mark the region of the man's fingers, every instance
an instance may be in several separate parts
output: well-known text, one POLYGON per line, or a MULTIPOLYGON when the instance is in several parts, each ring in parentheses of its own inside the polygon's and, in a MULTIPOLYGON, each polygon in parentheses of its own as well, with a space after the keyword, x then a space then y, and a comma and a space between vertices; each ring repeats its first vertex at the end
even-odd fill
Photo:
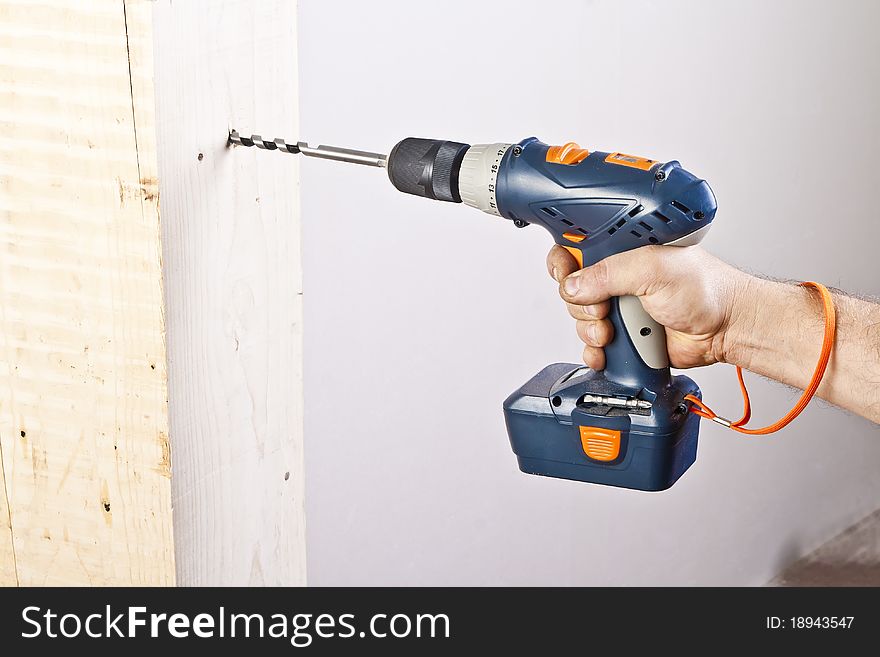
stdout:
POLYGON ((558 282, 579 269, 577 261, 569 252, 559 245, 554 245, 548 254, 547 259, 547 268, 552 278, 558 282))
POLYGON ((604 369, 605 365, 605 358, 604 349, 587 345, 583 351, 583 360, 586 365, 591 368, 598 371, 604 369))
POLYGON ((613 336, 613 328, 609 320, 595 320, 593 321, 577 321, 576 328, 579 337, 587 345, 595 347, 603 347, 609 343, 613 336))
POLYGON ((676 248, 670 247, 647 246, 638 249, 613 255, 594 265, 568 275, 560 286, 560 292, 563 298, 570 303, 584 306, 599 303, 615 296, 644 294, 645 290, 662 275, 663 260, 660 256, 663 248, 676 248))
POLYGON ((584 306, 566 303, 569 313, 575 320, 589 320, 604 319, 608 314, 610 310, 610 302, 606 301, 598 304, 592 304, 588 306, 584 306))

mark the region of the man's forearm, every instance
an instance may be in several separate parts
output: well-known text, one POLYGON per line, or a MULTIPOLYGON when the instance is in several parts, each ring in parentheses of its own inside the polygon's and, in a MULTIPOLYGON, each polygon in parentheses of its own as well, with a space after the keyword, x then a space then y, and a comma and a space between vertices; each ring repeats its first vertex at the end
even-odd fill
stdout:
MULTIPOLYGON (((824 319, 821 301, 816 291, 793 284, 771 281, 749 276, 738 285, 729 328, 725 333, 721 350, 721 359, 754 372, 802 389, 808 385, 819 357, 824 329, 824 319)), ((834 293, 834 301, 837 314, 837 335, 830 361, 817 395, 837 405, 863 415, 876 422, 880 422, 880 304, 834 293)))

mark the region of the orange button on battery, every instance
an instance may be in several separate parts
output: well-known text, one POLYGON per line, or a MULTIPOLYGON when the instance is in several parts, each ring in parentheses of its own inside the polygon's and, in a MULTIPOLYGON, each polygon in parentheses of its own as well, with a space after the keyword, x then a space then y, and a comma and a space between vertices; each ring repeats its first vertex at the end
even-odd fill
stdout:
POLYGON ((621 435, 619 430, 612 430, 598 427, 584 426, 580 426, 579 429, 583 450, 588 457, 596 461, 609 462, 614 460, 619 456, 621 435))
POLYGON ((569 142, 561 146, 550 146, 547 151, 545 158, 547 162, 560 164, 571 165, 579 163, 590 155, 589 150, 580 148, 578 144, 574 142, 569 142))

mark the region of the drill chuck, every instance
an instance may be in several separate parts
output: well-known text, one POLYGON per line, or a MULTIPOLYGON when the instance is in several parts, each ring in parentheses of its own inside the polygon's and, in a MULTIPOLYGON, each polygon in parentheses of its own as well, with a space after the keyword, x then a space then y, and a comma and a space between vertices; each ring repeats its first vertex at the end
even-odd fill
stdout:
POLYGON ((431 199, 461 203, 459 189, 459 176, 461 164, 470 145, 451 141, 416 138, 406 138, 394 146, 388 158, 387 171, 392 184, 400 191, 431 199))

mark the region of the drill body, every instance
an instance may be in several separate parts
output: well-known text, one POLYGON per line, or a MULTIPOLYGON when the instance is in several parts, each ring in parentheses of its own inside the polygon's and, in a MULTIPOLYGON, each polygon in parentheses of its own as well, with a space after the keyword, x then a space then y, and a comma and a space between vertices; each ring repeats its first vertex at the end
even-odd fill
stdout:
MULTIPOLYGON (((402 191, 440 200, 464 203, 512 221, 516 226, 541 225, 585 267, 614 254, 652 244, 691 245, 701 240, 715 216, 716 202, 707 183, 683 169, 677 161, 663 162, 618 153, 590 152, 575 145, 549 146, 532 137, 515 144, 468 145, 455 142, 408 138, 397 144, 386 162, 392 183, 402 191)), ((606 368, 598 372, 578 364, 550 364, 508 397, 503 406, 509 438, 522 472, 642 490, 662 490, 671 486, 696 459, 699 418, 688 411, 685 395, 701 395, 691 378, 670 374, 665 332, 645 311, 636 297, 612 298, 609 318, 615 330, 612 342, 605 348, 606 368)))
MULTIPOLYGON (((707 183, 682 168, 677 161, 664 162, 619 153, 591 152, 572 143, 552 147, 532 137, 517 143, 472 144, 410 137, 399 142, 388 155, 351 149, 242 136, 231 130, 227 143, 387 169, 392 184, 402 192, 437 200, 465 204, 511 221, 519 229, 535 223, 549 231, 556 243, 567 249, 582 267, 592 265, 611 255, 653 244, 688 246, 700 242, 715 217, 716 201, 707 183)), ((509 438, 522 472, 642 490, 664 490, 672 485, 696 459, 699 417, 689 411, 688 394, 700 399, 699 387, 688 377, 670 375, 665 330, 646 313, 637 297, 611 298, 609 316, 615 334, 605 349, 606 367, 600 372, 577 364, 557 363, 544 368, 507 398, 503 406, 509 438)))

